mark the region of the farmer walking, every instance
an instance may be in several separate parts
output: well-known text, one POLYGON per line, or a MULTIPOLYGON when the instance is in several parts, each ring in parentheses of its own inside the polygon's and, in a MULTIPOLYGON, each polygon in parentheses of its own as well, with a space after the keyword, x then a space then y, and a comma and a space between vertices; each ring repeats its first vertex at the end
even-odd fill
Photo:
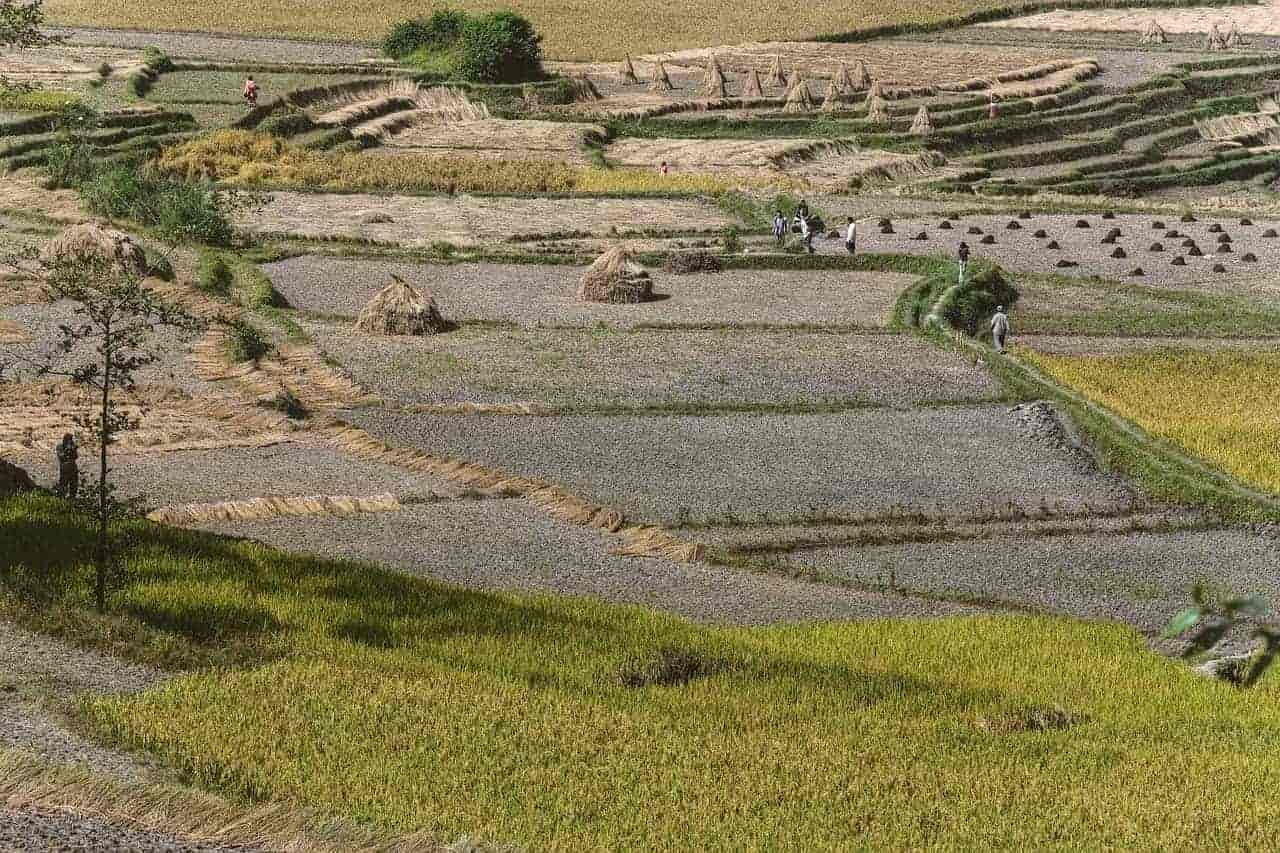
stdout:
POLYGON ((814 254, 815 250, 813 244, 814 237, 813 226, 809 218, 806 216, 801 219, 801 236, 803 244, 807 250, 808 254, 814 254))
POLYGON ((991 319, 991 328, 993 344, 999 353, 1004 354, 1006 351, 1005 344, 1009 329, 1009 320, 1005 312, 1004 305, 999 305, 991 319))
POLYGON ((74 438, 69 432, 63 438, 56 450, 56 454, 59 470, 59 480, 55 492, 58 496, 70 499, 76 499, 78 492, 79 479, 78 464, 78 452, 74 438))
POLYGON ((781 211, 777 210, 774 217, 772 229, 777 245, 780 247, 784 245, 786 239, 787 229, 787 222, 781 211))
POLYGON ((249 76, 246 80, 242 92, 242 96, 250 108, 256 108, 258 97, 258 86, 253 77, 249 76))
POLYGON ((845 236, 845 247, 850 255, 856 254, 856 222, 852 217, 848 217, 845 236))
POLYGON ((995 121, 999 116, 999 111, 998 98, 994 91, 989 94, 989 119, 995 121))
POLYGON ((963 286, 965 275, 965 270, 970 254, 970 250, 968 245, 965 241, 961 241, 958 248, 957 255, 959 267, 959 283, 963 286))

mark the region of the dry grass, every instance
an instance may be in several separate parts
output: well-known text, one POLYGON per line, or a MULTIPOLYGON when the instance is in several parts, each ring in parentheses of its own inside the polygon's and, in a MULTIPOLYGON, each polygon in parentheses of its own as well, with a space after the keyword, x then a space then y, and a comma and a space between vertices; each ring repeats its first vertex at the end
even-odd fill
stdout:
POLYGON ((213 503, 162 507, 148 514, 147 518, 154 522, 178 526, 205 525, 218 522, 235 522, 258 521, 272 518, 326 515, 351 515, 399 510, 402 506, 395 495, 388 493, 370 496, 333 496, 263 497, 213 503))
POLYGON ((144 276, 148 268, 144 250, 129 234, 98 223, 91 222, 69 226, 48 242, 42 254, 51 262, 70 262, 80 259, 100 259, 130 274, 144 276))
MULTIPOLYGON (((735 6, 731 15, 715 0, 696 0, 675 10, 668 4, 652 2, 610 4, 583 15, 583 6, 559 0, 520 0, 509 5, 530 18, 545 38, 544 49, 551 58, 620 59, 626 54, 712 44, 730 44, 753 40, 778 40, 907 22, 926 23, 1008 4, 993 0, 947 0, 927 5, 900 0, 879 4, 843 0, 829 4, 806 4, 789 8, 781 15, 776 4, 756 0, 735 6)), ((424 14, 423 5, 407 0, 268 0, 258 3, 189 4, 166 0, 121 0, 108 4, 95 0, 46 0, 47 13, 54 22, 138 28, 233 32, 257 35, 352 39, 372 42, 381 38, 392 23, 424 14)), ((454 6, 469 12, 496 8, 490 0, 464 0, 454 6)))
POLYGON ((583 274, 578 291, 578 298, 584 301, 618 304, 640 303, 652 298, 653 292, 652 282, 648 273, 631 259, 631 253, 623 246, 615 246, 604 253, 591 264, 583 274))
POLYGON ((376 295, 361 312, 357 319, 356 328, 366 333, 385 335, 412 335, 435 334, 447 330, 448 325, 441 316, 434 300, 429 293, 421 292, 393 274, 391 282, 376 295))

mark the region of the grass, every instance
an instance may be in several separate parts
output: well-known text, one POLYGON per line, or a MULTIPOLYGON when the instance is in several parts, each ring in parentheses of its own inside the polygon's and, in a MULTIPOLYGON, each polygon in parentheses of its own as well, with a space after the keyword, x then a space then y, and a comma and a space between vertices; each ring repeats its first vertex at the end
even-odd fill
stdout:
MULTIPOLYGON (((549 849, 674 847, 727 850, 763 846, 1167 848, 1280 842, 1271 794, 1280 718, 1273 681, 1250 693, 1206 682, 1147 651, 1141 638, 1126 628, 1028 616, 737 629, 704 628, 654 613, 579 600, 463 591, 353 563, 287 556, 259 545, 137 523, 126 561, 135 583, 118 599, 119 621, 192 648, 263 649, 264 659, 194 672, 141 696, 89 699, 82 708, 98 731, 158 754, 196 783, 235 797, 307 806, 387 831, 423 830, 437 838, 471 836, 549 849), (1016 725, 1059 706, 1079 719, 1067 728, 1016 725)), ((65 565, 88 539, 88 527, 51 498, 31 496, 0 500, 0 564, 65 565)), ((120 634, 86 617, 76 628, 85 643, 120 634)))
POLYGON ((1132 421, 1154 436, 1169 440, 1187 452, 1214 465, 1246 483, 1273 492, 1280 492, 1280 392, 1273 380, 1280 365, 1280 354, 1273 352, 1209 352, 1171 349, 1119 356, 1065 357, 1026 352, 1021 354, 1042 371, 1132 421))
MULTIPOLYGON (((149 101, 177 104, 220 104, 241 106, 241 113, 248 111, 241 96, 246 72, 201 70, 197 71, 171 71, 160 76, 146 96, 149 101)), ((300 88, 336 84, 365 78, 354 75, 340 75, 266 72, 252 74, 260 89, 260 103, 300 88)))
POLYGON ((78 94, 67 91, 40 89, 26 90, 22 88, 12 88, 0 85, 0 110, 20 112, 58 112, 80 104, 82 100, 78 94))

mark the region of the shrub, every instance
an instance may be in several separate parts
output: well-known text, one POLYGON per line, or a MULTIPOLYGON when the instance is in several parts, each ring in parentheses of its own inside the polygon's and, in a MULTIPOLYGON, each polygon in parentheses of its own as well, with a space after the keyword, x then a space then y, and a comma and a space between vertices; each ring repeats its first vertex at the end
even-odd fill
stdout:
POLYGON ((463 27, 459 42, 458 73, 466 79, 479 82, 519 82, 542 77, 540 38, 528 20, 511 11, 500 11, 469 19, 463 27))
POLYGON ((457 251, 457 247, 450 242, 437 240, 431 243, 429 249, 431 254, 442 259, 447 259, 452 257, 457 251))
POLYGON ((150 247, 144 247, 148 275, 166 281, 174 281, 175 274, 169 259, 165 255, 150 247))
POLYGON ((267 117, 259 126, 260 130, 273 136, 287 138, 310 131, 316 128, 315 123, 308 114, 300 110, 293 109, 267 117))
POLYGON ((722 236, 722 244, 726 254, 737 254, 743 251, 743 246, 737 228, 732 226, 725 229, 722 236))
POLYGON ((230 296, 234 277, 230 267, 221 255, 213 252, 203 251, 199 254, 196 275, 196 283, 202 291, 226 298, 230 296))
POLYGON ((456 43, 467 21, 465 13, 449 9, 439 9, 428 18, 419 18, 401 22, 393 26, 383 42, 383 53, 395 59, 403 59, 421 50, 440 50, 449 48, 456 43))
POLYGON ((723 269, 720 259, 710 252, 703 250, 697 250, 677 253, 670 256, 664 266, 664 270, 671 274, 679 275, 699 273, 718 273, 723 269))
POLYGON ((272 345, 258 328, 242 319, 224 321, 228 331, 227 346, 227 354, 233 362, 238 364, 258 360, 268 354, 272 349, 272 345))

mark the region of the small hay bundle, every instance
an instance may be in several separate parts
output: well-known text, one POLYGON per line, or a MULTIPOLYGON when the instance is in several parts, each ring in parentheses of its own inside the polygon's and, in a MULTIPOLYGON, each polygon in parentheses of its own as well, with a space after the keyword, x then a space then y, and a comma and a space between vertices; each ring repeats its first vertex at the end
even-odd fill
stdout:
POLYGON ((623 84, 631 85, 635 85, 640 82, 637 76, 632 62, 628 53, 624 58, 619 70, 619 78, 623 84))
POLYGON ((726 78, 717 58, 713 55, 705 71, 703 81, 703 91, 707 97, 721 99, 727 97, 726 86, 726 78))
POLYGON ((569 77, 569 84, 573 93, 575 103, 601 101, 603 97, 589 77, 584 75, 573 75, 569 77))
POLYGON ((356 329, 365 333, 383 335, 420 335, 435 334, 448 330, 448 325, 441 316, 432 297, 413 287, 396 275, 392 275, 390 283, 375 295, 360 313, 356 322, 356 329))
POLYGON ((648 273, 631 259, 631 253, 623 246, 615 246, 607 251, 588 267, 582 278, 577 295, 582 301, 621 304, 635 304, 652 299, 652 282, 648 273))
POLYGON ((25 470, 0 458, 0 497, 6 497, 22 492, 35 490, 35 485, 25 470))
POLYGON ((805 112, 815 110, 815 104, 807 84, 797 72, 794 76, 795 82, 788 92, 783 108, 783 112, 805 112))
POLYGON ((833 78, 829 83, 822 104, 822 108, 824 112, 833 112, 838 108, 841 98, 841 91, 838 86, 837 81, 833 78))
POLYGON ((763 90, 761 80, 758 71, 752 67, 747 74, 743 86, 740 97, 745 98, 763 98, 763 90))
POLYGON ((859 60, 853 73, 850 85, 851 89, 858 91, 870 88, 872 84, 872 79, 866 65, 865 61, 859 60))
POLYGON ((832 79, 834 84, 839 92, 851 92, 854 88, 853 81, 846 63, 842 61, 839 64, 837 70, 832 79))
POLYGON ((885 100, 877 94, 868 97, 867 102, 867 113, 866 120, 871 123, 879 125, 888 125, 890 122, 890 116, 887 109, 885 100))
POLYGON ((770 85, 785 88, 789 82, 784 72, 780 55, 775 55, 772 63, 767 75, 767 81, 770 85))
POLYGON ((651 81, 648 87, 650 91, 659 92, 672 91, 674 87, 660 57, 655 64, 651 81))
POLYGON ((1216 22, 1211 24, 1210 28, 1204 39, 1203 46, 1204 50, 1222 50, 1226 49, 1226 42, 1216 22))
POLYGON ((101 259, 111 265, 113 269, 124 273, 145 276, 148 269, 145 252, 130 234, 97 223, 89 222, 71 226, 65 229, 47 243, 42 254, 42 259, 47 263, 73 263, 79 260, 101 259))
POLYGON ((923 136, 927 136, 932 133, 933 127, 927 106, 921 105, 918 110, 909 131, 911 135, 923 136))
POLYGON ((1233 19, 1224 40, 1224 47, 1231 49, 1238 48, 1244 46, 1244 42, 1236 21, 1233 19))
POLYGON ((1163 44, 1167 43, 1167 37, 1165 32, 1158 22, 1152 17, 1148 22, 1143 32, 1140 43, 1145 44, 1163 44))

